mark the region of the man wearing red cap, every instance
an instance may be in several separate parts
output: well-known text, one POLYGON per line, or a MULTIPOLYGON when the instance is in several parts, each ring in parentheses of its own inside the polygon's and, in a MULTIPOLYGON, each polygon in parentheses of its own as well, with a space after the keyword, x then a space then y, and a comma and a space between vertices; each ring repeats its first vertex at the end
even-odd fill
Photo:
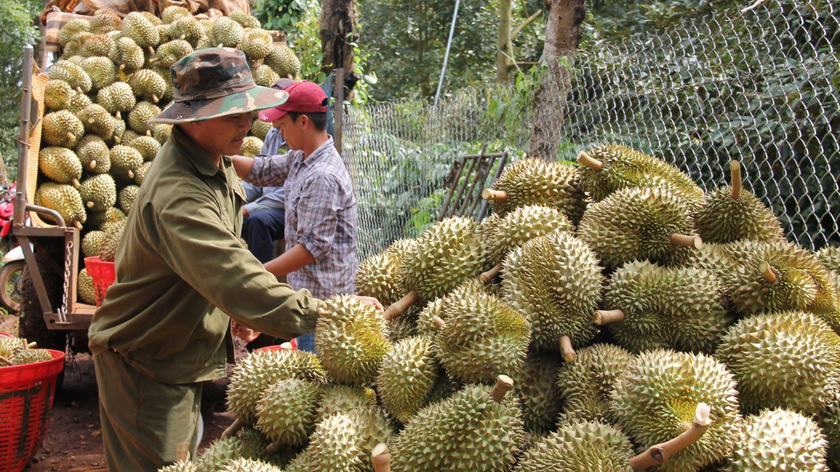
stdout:
MULTIPOLYGON (((354 278, 358 265, 355 249, 357 220, 357 207, 351 180, 331 137, 326 133, 328 97, 317 84, 304 81, 285 87, 289 97, 285 104, 259 112, 259 118, 278 127, 291 151, 287 154, 252 158, 234 155, 233 163, 238 175, 246 181, 258 186, 284 186, 286 197, 285 254, 265 264, 267 270, 278 276, 286 275, 289 285, 297 289, 307 289, 316 297, 325 299, 337 294, 355 294, 354 278)), ((314 350, 313 338, 310 333, 299 338, 298 343, 300 349, 314 350)))

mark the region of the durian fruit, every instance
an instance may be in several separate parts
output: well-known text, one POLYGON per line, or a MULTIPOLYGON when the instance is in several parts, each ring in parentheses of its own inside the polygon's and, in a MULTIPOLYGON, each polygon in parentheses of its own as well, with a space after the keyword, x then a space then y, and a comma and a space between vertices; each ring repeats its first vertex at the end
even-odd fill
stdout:
POLYGON ((52 110, 61 110, 66 108, 69 101, 76 93, 74 89, 66 82, 63 80, 53 79, 48 81, 45 89, 44 102, 45 106, 52 110))
POLYGON ((635 353, 654 348, 671 348, 677 350, 711 353, 721 337, 727 330, 732 320, 726 308, 723 296, 723 285, 713 272, 689 267, 665 268, 647 261, 634 261, 625 264, 613 273, 605 293, 603 306, 610 309, 595 312, 595 322, 599 325, 606 325, 618 344, 635 353))
POLYGON ((376 392, 369 388, 346 385, 330 385, 322 388, 318 406, 316 410, 316 419, 315 423, 318 424, 326 418, 336 413, 348 413, 354 409, 359 408, 373 406, 377 406, 376 392))
POLYGON ((378 370, 376 381, 382 404, 399 422, 405 423, 423 406, 439 377, 439 366, 433 355, 433 346, 431 338, 427 336, 416 336, 403 339, 395 344, 392 350, 385 355, 378 370))
POLYGON ((135 175, 135 181, 138 185, 142 186, 142 184, 145 179, 152 164, 152 162, 144 162, 138 169, 135 175))
POLYGON ((89 96, 82 94, 78 93, 72 97, 67 104, 66 110, 74 114, 94 103, 89 96))
POLYGON ((57 183, 66 184, 70 184, 78 188, 80 184, 79 181, 82 175, 82 165, 77 155, 70 149, 63 147, 45 147, 40 150, 38 162, 39 168, 45 175, 57 183))
POLYGON ((112 61, 107 57, 90 57, 85 62, 84 66, 82 66, 83 70, 87 73, 90 78, 92 83, 91 92, 99 90, 112 84, 116 81, 116 69, 112 61))
POLYGON ((104 34, 121 30, 122 18, 117 14, 111 10, 102 8, 95 11, 90 21, 90 32, 98 34, 104 34))
POLYGON ((271 35, 266 30, 256 28, 245 30, 242 41, 239 48, 246 54, 249 59, 263 59, 271 52, 273 43, 271 35))
POLYGON ((106 140, 111 139, 114 135, 115 131, 116 121, 104 107, 96 104, 91 104, 78 112, 76 115, 83 124, 87 133, 97 135, 106 140))
MULTIPOLYGON (((87 218, 84 205, 78 191, 71 185, 59 184, 52 182, 45 182, 38 187, 35 196, 35 204, 55 210, 62 216, 66 225, 71 225, 80 230, 87 218)), ((52 220, 51 218, 44 216, 44 218, 52 220)))
POLYGON ((284 472, 280 468, 259 460, 247 459, 235 459, 228 462, 219 470, 222 472, 284 472))
POLYGON ((477 277, 485 267, 487 260, 485 240, 481 237, 478 223, 470 219, 461 217, 449 217, 432 225, 417 239, 414 245, 407 251, 400 269, 405 286, 410 290, 401 300, 391 305, 384 313, 386 320, 398 315, 418 300, 431 300, 443 296, 466 280, 477 277))
POLYGON ((474 383, 491 382, 505 372, 517 372, 525 358, 531 334, 529 324, 525 317, 494 295, 467 289, 457 289, 446 301, 443 308, 445 321, 441 320, 440 326, 434 339, 438 359, 451 377, 461 381, 474 383))
POLYGON ((131 111, 136 105, 136 98, 130 85, 123 82, 116 82, 98 91, 97 97, 97 103, 109 112, 115 114, 117 118, 121 118, 121 113, 131 111))
POLYGON ((560 391, 556 382, 557 370, 563 365, 577 365, 579 363, 563 364, 562 358, 555 353, 531 351, 527 356, 522 366, 513 377, 514 383, 514 391, 520 399, 525 431, 542 434, 555 430, 557 416, 561 407, 560 391))
POLYGON ((214 42, 217 46, 221 46, 235 48, 239 46, 244 34, 244 29, 240 24, 228 17, 222 17, 215 20, 209 33, 214 42))
POLYGON ((779 408, 770 410, 764 410, 760 414, 748 416, 744 419, 744 434, 734 451, 727 461, 726 472, 747 472, 828 471, 826 464, 826 450, 827 442, 817 423, 813 420, 796 412, 779 408))
POLYGON ((802 312, 785 312, 753 316, 741 320, 725 334, 714 356, 725 363, 734 374, 738 384, 739 397, 744 413, 755 413, 764 408, 782 407, 795 410, 806 415, 816 414, 832 401, 840 383, 840 338, 824 321, 813 315, 802 312))
POLYGON ((256 18, 240 10, 236 10, 238 11, 233 11, 229 14, 229 18, 235 21, 240 24, 244 28, 253 28, 260 29, 261 25, 260 21, 256 18))
POLYGON ((121 145, 117 145, 111 148, 110 153, 111 169, 110 173, 117 183, 125 183, 133 180, 136 172, 143 163, 143 158, 139 151, 129 146, 121 145))
POLYGON ((82 239, 82 252, 85 257, 91 257, 98 256, 99 248, 104 236, 104 232, 99 230, 91 230, 82 239))
POLYGON ((513 465, 516 455, 525 438, 521 413, 516 395, 504 395, 513 382, 508 378, 504 378, 491 393, 491 386, 469 385, 446 399, 429 405, 419 411, 407 424, 399 436, 391 443, 392 469, 401 472, 419 472, 423 471, 454 472, 505 471, 513 465))
MULTIPOLYGON (((400 267, 409 248, 405 250, 387 250, 368 258, 359 265, 355 278, 355 284, 359 295, 376 297, 384 306, 388 306, 398 301, 407 290, 402 282, 400 267)), ((413 239, 409 241, 414 243, 413 239)))
POLYGON ((170 24, 182 18, 193 16, 190 11, 184 7, 172 5, 164 9, 161 13, 161 18, 164 24, 170 24))
POLYGON ((113 146, 121 143, 122 137, 126 130, 126 123, 121 119, 114 119, 114 133, 111 138, 106 140, 106 143, 113 146))
POLYGON ((185 461, 179 461, 175 463, 159 469, 158 468, 158 472, 197 472, 196 466, 193 462, 185 461))
POLYGON ((140 189, 138 185, 128 185, 119 191, 118 197, 119 207, 127 216, 130 212, 135 202, 140 189))
POLYGON ((145 101, 140 101, 128 115, 128 124, 130 128, 139 134, 143 135, 152 130, 152 126, 147 122, 156 116, 161 112, 160 108, 152 103, 145 101))
POLYGON ((90 91, 92 87, 92 83, 91 79, 85 71, 79 66, 67 60, 59 60, 49 70, 48 75, 51 80, 62 80, 66 82, 75 90, 80 94, 86 93, 90 91))
POLYGON ((125 36, 116 40, 114 47, 110 54, 110 58, 120 71, 130 74, 142 69, 145 61, 143 50, 131 37, 125 36))
POLYGON ((227 399, 228 409, 236 418, 235 423, 225 432, 224 436, 228 436, 234 433, 245 424, 253 424, 256 420, 256 406, 264 391, 281 379, 292 378, 320 383, 325 381, 326 375, 318 358, 309 352, 294 350, 282 350, 278 351, 256 351, 238 362, 231 376, 227 391, 227 399))
MULTIPOLYGON (((131 78, 128 83, 135 95, 144 99, 152 101, 157 104, 166 92, 166 83, 162 77, 153 71, 148 69, 143 69, 134 74, 131 78)), ((141 132, 136 129, 135 131, 141 132)))
POLYGON ((270 67, 282 78, 295 78, 299 75, 301 68, 301 62, 290 48, 284 45, 275 45, 264 59, 264 63, 270 67))
POLYGON ((735 380, 724 364, 705 354, 680 353, 668 350, 652 350, 640 354, 629 366, 623 375, 619 377, 611 393, 610 409, 613 416, 626 434, 643 449, 662 443, 677 437, 688 430, 693 423, 698 407, 708 410, 711 424, 703 435, 694 443, 672 456, 657 469, 664 472, 677 471, 695 471, 704 466, 713 464, 728 456, 736 446, 742 425, 742 419, 739 413, 735 380))
POLYGON ((110 151, 107 145, 103 139, 96 135, 84 135, 78 142, 75 148, 76 153, 85 171, 95 174, 107 174, 111 168, 110 151))
POLYGON ((527 158, 508 165, 490 189, 485 189, 482 194, 483 199, 490 201, 491 206, 501 217, 518 207, 530 205, 543 205, 555 208, 565 213, 575 225, 579 222, 586 207, 586 198, 581 185, 580 176, 574 167, 560 162, 549 162, 539 159, 527 158))
POLYGON ((333 378, 341 382, 359 385, 373 381, 380 363, 385 355, 392 347, 387 338, 385 322, 380 312, 372 306, 347 295, 337 295, 326 301, 316 325, 315 338, 315 347, 324 368, 333 378))
POLYGON ((321 392, 322 385, 317 382, 291 377, 279 380, 264 391, 256 405, 256 428, 273 443, 268 447, 268 452, 273 452, 285 446, 304 446, 310 434, 314 431, 317 414, 316 410, 321 392))
POLYGON ((840 247, 832 246, 826 246, 815 253, 815 257, 820 261, 827 270, 836 272, 836 273, 840 274, 840 247))
POLYGON ((199 49, 197 47, 201 40, 206 37, 206 33, 200 22, 191 16, 179 18, 171 23, 169 27, 169 36, 174 39, 186 40, 195 50, 199 49))
POLYGON ((16 366, 48 361, 53 359, 52 355, 48 350, 42 349, 23 349, 14 356, 13 363, 16 366))
POLYGON ((575 360, 574 348, 585 346, 594 337, 598 330, 592 322, 592 316, 601 298, 602 270, 594 253, 586 244, 569 233, 559 231, 535 238, 509 253, 503 265, 502 290, 504 300, 526 317, 532 326, 532 349, 562 353, 566 361, 570 362, 575 360))
POLYGON ((194 50, 192 46, 188 41, 180 39, 175 39, 163 44, 157 49, 156 54, 153 60, 159 67, 169 68, 182 58, 192 53, 194 50))
POLYGON ((85 19, 76 18, 69 21, 63 26, 59 32, 59 42, 62 46, 66 46, 74 36, 81 32, 90 32, 91 24, 85 19))
POLYGON ((141 135, 131 129, 127 129, 123 135, 119 144, 130 145, 133 140, 141 136, 149 136, 145 135, 141 135))
POLYGON ((245 156, 252 157, 259 155, 262 149, 263 145, 263 141, 253 136, 246 136, 243 141, 241 149, 241 154, 245 156))
POLYGON ((73 113, 68 110, 62 110, 49 113, 43 118, 43 138, 49 145, 72 148, 76 145, 79 139, 83 136, 85 129, 83 124, 73 113))
POLYGON ((259 66, 254 70, 253 74, 253 78, 255 83, 260 86, 267 87, 271 87, 282 77, 269 66, 265 64, 259 66))
POLYGON ((89 228, 105 231, 110 226, 116 223, 127 221, 127 216, 120 210, 116 208, 110 208, 102 212, 95 212, 93 211, 89 212, 89 228))
POLYGON ((693 225, 690 208, 686 202, 675 194, 663 188, 638 188, 632 187, 617 191, 599 202, 590 204, 580 223, 578 230, 578 236, 595 251, 603 264, 608 267, 615 267, 632 260, 648 260, 666 265, 681 265, 689 259, 692 251, 701 248, 703 243, 699 237, 693 235, 693 225))
POLYGON ((252 135, 264 141, 268 133, 273 126, 269 123, 264 122, 261 120, 255 119, 252 124, 251 131, 250 129, 252 135))
POLYGON ((19 352, 28 348, 26 339, 15 337, 0 337, 0 357, 10 360, 14 358, 19 352))
POLYGON ((256 460, 265 459, 264 448, 264 444, 258 432, 247 427, 235 436, 221 438, 213 443, 198 457, 193 461, 196 472, 219 472, 229 461, 239 459, 249 459, 256 460))
POLYGON ((563 212, 551 207, 535 205, 520 207, 508 213, 502 218, 486 218, 482 223, 482 232, 486 238, 491 261, 496 266, 481 275, 481 279, 486 282, 490 281, 502 270, 502 263, 507 253, 534 238, 556 231, 563 231, 574 232, 575 228, 563 212))
POLYGON ((486 293, 486 286, 477 279, 470 279, 445 296, 434 300, 426 304, 418 314, 416 322, 416 328, 417 334, 434 336, 438 331, 439 327, 445 323, 447 315, 453 312, 444 312, 444 307, 449 299, 459 296, 464 296, 468 294, 476 296, 482 293, 486 293), (440 318, 439 322, 436 318, 440 318))
POLYGON ((821 411, 817 418, 819 425, 823 432, 828 442, 827 453, 826 455, 828 464, 832 470, 836 470, 840 469, 840 392, 838 392, 826 408, 821 411))
POLYGON ((91 211, 105 211, 109 208, 114 206, 117 200, 117 194, 116 185, 112 177, 107 174, 98 174, 85 179, 81 184, 79 191, 81 197, 87 209, 91 211))
POLYGON ((162 145, 169 139, 173 125, 159 123, 152 125, 152 134, 155 139, 162 145))
POLYGON ((559 416, 558 421, 561 426, 580 421, 591 421, 616 423, 610 414, 609 406, 610 394, 619 378, 623 375, 635 358, 630 352, 616 345, 598 343, 578 351, 578 359, 573 363, 566 363, 557 371, 556 380, 563 411, 559 416))
POLYGON ((92 277, 88 274, 86 269, 82 269, 79 274, 77 280, 77 297, 84 303, 92 305, 96 305, 96 293, 94 283, 92 277))
POLYGON ((105 261, 114 262, 117 250, 124 231, 126 226, 126 220, 118 220, 113 223, 107 225, 102 229, 105 233, 99 247, 99 256, 101 261, 105 261))
POLYGON ((160 150, 161 144, 153 137, 143 135, 145 136, 140 136, 132 140, 128 145, 138 150, 143 158, 144 162, 152 161, 160 150))
POLYGON ((150 18, 140 12, 130 12, 123 20, 121 30, 124 36, 130 38, 140 47, 145 49, 157 45, 160 39, 156 26, 150 18))
POLYGON ((370 459, 372 450, 377 444, 389 441, 394 434, 392 425, 382 410, 377 407, 364 407, 352 410, 347 413, 336 413, 326 418, 317 425, 310 438, 310 443, 307 449, 309 458, 311 472, 357 471, 362 472, 374 472, 370 459))
POLYGON ((309 453, 307 449, 305 449, 302 451, 289 462, 283 470, 283 472, 310 472, 310 464, 309 453))
POLYGON ((543 439, 537 440, 533 447, 528 449, 513 470, 517 472, 544 472, 549 471, 588 472, 592 471, 607 472, 634 472, 630 465, 630 459, 634 454, 632 444, 622 431, 614 426, 595 421, 577 420, 561 427, 558 431, 543 439))
MULTIPOLYGON (((107 59, 114 45, 114 39, 110 35, 102 33, 104 34, 94 34, 84 39, 81 48, 81 55, 88 58, 99 57, 103 57, 107 59)), ((113 67, 113 63, 111 63, 112 69, 113 67)))
POLYGON ((768 207, 751 193, 742 189, 741 172, 739 161, 731 161, 731 174, 732 182, 731 186, 719 188, 705 196, 695 214, 695 222, 698 234, 707 242, 725 243, 744 239, 771 242, 784 239, 784 234, 778 219, 768 207))
POLYGON ((583 187, 595 202, 601 201, 617 191, 628 188, 659 188, 666 189, 692 206, 702 201, 704 194, 701 188, 686 174, 670 164, 624 145, 612 143, 596 146, 578 155, 579 170, 583 187))

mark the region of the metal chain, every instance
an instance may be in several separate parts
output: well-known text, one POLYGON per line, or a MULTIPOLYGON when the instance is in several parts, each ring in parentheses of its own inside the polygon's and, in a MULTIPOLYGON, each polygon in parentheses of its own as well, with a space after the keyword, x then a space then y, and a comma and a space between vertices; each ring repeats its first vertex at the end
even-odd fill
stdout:
POLYGON ((72 240, 67 242, 65 249, 65 251, 63 293, 62 304, 58 312, 61 322, 66 323, 67 321, 67 308, 69 297, 71 275, 70 273, 72 252, 74 245, 72 240))

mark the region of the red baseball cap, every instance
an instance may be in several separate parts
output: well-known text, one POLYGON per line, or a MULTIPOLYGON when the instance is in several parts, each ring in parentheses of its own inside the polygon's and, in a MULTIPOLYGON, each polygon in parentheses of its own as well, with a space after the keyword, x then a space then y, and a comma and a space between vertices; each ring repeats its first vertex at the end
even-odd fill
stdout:
POLYGON ((289 112, 308 113, 327 112, 328 108, 325 104, 327 99, 326 95, 319 85, 306 81, 300 81, 282 89, 289 94, 287 101, 282 105, 274 108, 263 110, 259 113, 260 120, 266 122, 272 122, 280 118, 289 112))

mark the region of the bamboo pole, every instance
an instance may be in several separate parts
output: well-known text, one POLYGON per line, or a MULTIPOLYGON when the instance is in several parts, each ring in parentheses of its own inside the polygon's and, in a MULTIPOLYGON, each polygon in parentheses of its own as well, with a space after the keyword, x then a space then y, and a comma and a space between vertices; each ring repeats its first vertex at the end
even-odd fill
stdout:
POLYGON ((712 422, 710 418, 710 407, 704 403, 699 403, 696 408, 695 415, 691 427, 680 435, 666 442, 651 447, 645 452, 630 459, 630 466, 636 472, 642 471, 654 466, 659 465, 667 461, 670 457, 697 442, 702 435, 708 430, 712 422))

